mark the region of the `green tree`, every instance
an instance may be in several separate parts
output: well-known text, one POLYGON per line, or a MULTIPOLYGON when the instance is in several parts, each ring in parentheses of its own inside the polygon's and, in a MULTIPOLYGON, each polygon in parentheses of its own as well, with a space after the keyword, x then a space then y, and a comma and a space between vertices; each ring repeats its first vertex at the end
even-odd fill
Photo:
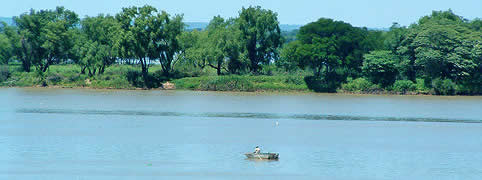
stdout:
POLYGON ((184 16, 180 15, 175 15, 171 17, 167 12, 163 11, 159 14, 158 14, 151 19, 150 23, 153 29, 151 46, 149 55, 151 59, 158 59, 162 67, 165 76, 169 77, 172 70, 174 66, 177 61, 182 47, 180 45, 179 40, 179 36, 181 35, 185 25, 182 21, 184 16))
MULTIPOLYGON (((120 45, 120 39, 119 35, 122 30, 119 23, 113 16, 109 16, 100 15, 96 17, 87 17, 83 19, 81 23, 82 27, 80 33, 84 33, 84 37, 79 37, 80 41, 83 38, 87 38, 85 42, 79 41, 78 42, 80 46, 84 45, 86 49, 87 48, 91 58, 90 61, 93 61, 93 63, 89 63, 89 66, 86 66, 89 72, 89 75, 95 75, 97 71, 101 75, 104 71, 106 66, 113 64, 118 56, 119 49, 120 45)), ((84 55, 85 56, 80 58, 85 58, 88 56, 84 55)))
POLYGON ((479 58, 471 52, 481 44, 482 33, 479 31, 474 31, 470 29, 466 20, 454 14, 450 11, 435 11, 429 16, 422 17, 417 24, 411 26, 407 35, 403 41, 401 46, 397 52, 408 57, 409 61, 407 69, 412 69, 409 79, 413 81, 415 78, 415 70, 426 79, 426 84, 430 84, 430 80, 438 78, 443 79, 450 79, 456 83, 468 80, 471 74, 477 67, 476 59, 479 58))
POLYGON ((142 74, 145 83, 150 82, 148 74, 148 70, 153 62, 151 61, 159 60, 165 75, 169 76, 174 65, 176 56, 179 55, 181 48, 178 37, 182 32, 184 25, 182 22, 182 15, 176 15, 172 17, 167 13, 163 11, 160 14, 157 9, 148 5, 141 7, 137 7, 123 8, 122 12, 116 15, 116 19, 120 22, 121 29, 123 30, 122 35, 122 40, 119 40, 119 49, 121 56, 125 58, 136 57, 139 61, 141 66, 142 74))
POLYGON ((23 51, 21 59, 24 64, 23 68, 27 71, 30 71, 30 62, 35 65, 38 71, 45 72, 50 65, 61 62, 63 60, 67 60, 70 49, 73 45, 72 34, 71 30, 75 28, 79 21, 77 14, 62 7, 58 7, 54 10, 46 10, 36 11, 32 9, 29 13, 25 13, 18 17, 14 17, 14 20, 17 25, 20 36, 20 40, 23 51))
POLYGON ((158 10, 151 6, 146 5, 142 7, 135 7, 123 8, 121 13, 116 15, 116 19, 121 23, 121 26, 125 33, 123 35, 123 41, 122 45, 124 46, 122 50, 125 57, 131 55, 138 59, 141 66, 142 75, 145 83, 148 81, 148 70, 150 66, 150 58, 155 56, 150 49, 152 45, 154 27, 152 21, 154 21, 154 17, 158 10))
MULTIPOLYGON (((319 60, 324 62, 319 62, 318 68, 323 65, 327 67, 328 72, 335 70, 338 66, 349 69, 350 76, 358 76, 360 73, 363 60, 363 54, 380 46, 380 42, 374 41, 372 37, 378 36, 378 33, 374 33, 370 36, 368 36, 368 30, 354 27, 347 23, 340 21, 334 21, 330 19, 321 18, 315 22, 310 23, 300 28, 300 32, 298 34, 298 38, 302 44, 307 44, 315 46, 313 47, 321 47, 326 46, 328 42, 330 47, 324 48, 325 59, 316 58, 319 60), (326 57, 330 57, 331 61, 327 61, 326 57)), ((316 48, 310 53, 316 54, 318 53, 316 48)), ((306 54, 307 56, 313 58, 313 55, 306 54)))
POLYGON ((221 75, 223 70, 229 73, 238 73, 242 68, 242 64, 240 60, 242 44, 239 41, 239 30, 235 27, 234 20, 225 20, 219 16, 215 16, 211 21, 205 31, 196 31, 184 33, 182 37, 185 50, 186 54, 185 58, 189 59, 190 63, 196 67, 204 68, 205 67, 210 67, 216 70, 217 74, 221 75))
POLYGON ((4 22, 0 22, 0 64, 8 64, 9 61, 14 55, 12 43, 5 31, 6 28, 8 28, 6 23, 4 22))
POLYGON ((207 59, 206 52, 204 46, 206 45, 208 37, 207 36, 207 31, 202 31, 195 30, 191 31, 184 31, 179 37, 179 42, 181 47, 181 51, 179 55, 181 57, 179 63, 193 68, 204 69, 207 63, 207 59))
POLYGON ((377 50, 364 55, 364 60, 362 69, 371 82, 382 85, 382 87, 386 87, 392 85, 395 81, 398 74, 398 57, 390 51, 384 50, 377 50))
POLYGON ((275 13, 270 10, 262 9, 258 6, 254 7, 244 8, 241 9, 237 22, 241 31, 241 37, 244 42, 244 45, 247 52, 247 56, 250 62, 249 67, 252 73, 258 73, 261 64, 269 64, 271 60, 276 60, 278 57, 278 48, 282 46, 281 34, 277 17, 277 13, 275 13))

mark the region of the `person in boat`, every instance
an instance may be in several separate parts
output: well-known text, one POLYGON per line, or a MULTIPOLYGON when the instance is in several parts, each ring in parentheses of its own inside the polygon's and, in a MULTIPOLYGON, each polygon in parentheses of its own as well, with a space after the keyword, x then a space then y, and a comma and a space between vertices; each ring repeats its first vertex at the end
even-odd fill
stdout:
POLYGON ((261 148, 260 150, 259 146, 256 146, 255 150, 254 151, 255 154, 259 154, 261 152, 261 148))

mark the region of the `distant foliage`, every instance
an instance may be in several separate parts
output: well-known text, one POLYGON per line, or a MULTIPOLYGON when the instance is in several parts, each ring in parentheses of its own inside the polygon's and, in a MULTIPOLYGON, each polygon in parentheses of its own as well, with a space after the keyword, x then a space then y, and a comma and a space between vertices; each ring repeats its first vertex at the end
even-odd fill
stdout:
POLYGON ((13 18, 16 26, 0 23, 0 64, 9 66, 0 70, 0 80, 2 86, 24 86, 53 85, 69 87, 126 88, 158 88, 162 82, 188 77, 202 77, 179 81, 181 87, 205 90, 240 91, 275 90, 304 90, 308 88, 317 92, 333 92, 340 91, 377 93, 381 91, 388 92, 450 95, 457 94, 471 95, 482 94, 482 21, 478 18, 468 20, 450 11, 435 11, 406 27, 394 22, 388 31, 380 31, 354 26, 349 23, 322 17, 290 32, 281 32, 277 12, 257 6, 241 7, 237 17, 229 18, 214 16, 205 29, 186 29, 182 13, 173 15, 149 5, 139 7, 128 7, 113 15, 99 15, 80 19, 76 13, 63 7, 53 9, 31 10, 13 18))
POLYGON ((11 74, 7 66, 1 65, 0 66, 0 83, 7 80, 11 75, 11 74))
POLYGON ((416 84, 409 80, 397 80, 393 85, 392 91, 404 94, 411 91, 415 91, 417 88, 416 84))
POLYGON ((254 91, 254 87, 252 83, 245 78, 244 78, 237 76, 224 76, 220 77, 207 79, 203 82, 202 83, 199 88, 202 90, 224 91, 254 91))
POLYGON ((364 55, 364 60, 362 68, 367 77, 375 84, 380 84, 383 88, 391 85, 394 83, 399 72, 397 67, 399 63, 397 57, 389 51, 373 51, 364 55))
POLYGON ((432 81, 432 85, 436 95, 454 95, 456 92, 456 84, 454 83, 449 79, 443 79, 445 80, 439 79, 434 79, 436 80, 432 81))
POLYGON ((374 92, 380 90, 380 88, 375 84, 363 78, 359 78, 352 80, 353 79, 348 79, 347 83, 343 84, 342 83, 341 90, 346 92, 363 93, 369 93, 374 92))
POLYGON ((66 78, 60 74, 56 73, 52 73, 54 74, 51 74, 46 77, 47 83, 52 85, 56 85, 63 81, 66 78))

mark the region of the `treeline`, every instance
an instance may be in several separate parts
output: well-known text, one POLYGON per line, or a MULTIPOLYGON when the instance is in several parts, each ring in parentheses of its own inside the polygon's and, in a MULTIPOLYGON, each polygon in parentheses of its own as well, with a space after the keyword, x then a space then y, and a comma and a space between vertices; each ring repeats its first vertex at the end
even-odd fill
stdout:
POLYGON ((416 23, 404 28, 395 22, 389 31, 376 31, 352 26, 345 22, 322 18, 291 32, 281 32, 276 12, 258 7, 241 8, 238 17, 226 19, 219 16, 213 18, 205 30, 186 30, 182 15, 172 15, 147 5, 142 7, 129 7, 114 15, 101 15, 80 19, 76 13, 59 6, 54 10, 33 10, 14 18, 15 26, 0 25, 0 63, 5 64, 20 62, 23 72, 35 71, 40 76, 53 65, 62 64, 76 64, 79 68, 79 73, 94 77, 105 72, 108 67, 114 64, 125 64, 137 67, 139 71, 129 71, 125 76, 133 85, 143 87, 155 87, 161 82, 168 79, 206 75, 200 72, 214 71, 216 75, 262 75, 304 73, 313 72, 304 78, 308 87, 319 92, 330 92, 343 91, 354 92, 395 91, 402 92, 420 90, 427 93, 442 94, 482 94, 482 21, 478 19, 470 21, 456 15, 451 11, 434 11, 431 15, 423 17, 416 23), (152 73, 148 70, 154 66, 160 66, 161 71, 152 73))

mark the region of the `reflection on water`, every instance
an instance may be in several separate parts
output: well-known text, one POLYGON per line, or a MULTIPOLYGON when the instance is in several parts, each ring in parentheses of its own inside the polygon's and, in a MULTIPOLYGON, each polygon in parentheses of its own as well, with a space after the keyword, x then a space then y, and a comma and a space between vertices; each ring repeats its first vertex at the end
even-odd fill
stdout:
POLYGON ((0 179, 45 179, 52 180, 75 179, 228 179, 407 179, 425 180, 478 179, 482 176, 482 124, 482 97, 421 97, 399 96, 362 96, 319 94, 264 94, 164 91, 126 91, 39 89, 0 89, 0 179), (244 153, 252 152, 255 146, 260 146, 263 152, 280 152, 280 159, 276 161, 247 160, 244 153))
POLYGON ((465 123, 482 123, 482 120, 453 119, 436 118, 392 117, 376 117, 358 116, 336 115, 326 115, 304 114, 285 114, 263 113, 190 113, 168 112, 140 111, 116 110, 117 111, 94 110, 83 110, 61 109, 17 109, 15 113, 28 113, 51 114, 71 114, 94 115, 117 115, 140 116, 174 116, 197 117, 214 117, 218 118, 222 117, 229 118, 244 118, 267 119, 282 119, 305 120, 348 120, 371 121, 395 121, 418 122, 442 122, 465 123))

